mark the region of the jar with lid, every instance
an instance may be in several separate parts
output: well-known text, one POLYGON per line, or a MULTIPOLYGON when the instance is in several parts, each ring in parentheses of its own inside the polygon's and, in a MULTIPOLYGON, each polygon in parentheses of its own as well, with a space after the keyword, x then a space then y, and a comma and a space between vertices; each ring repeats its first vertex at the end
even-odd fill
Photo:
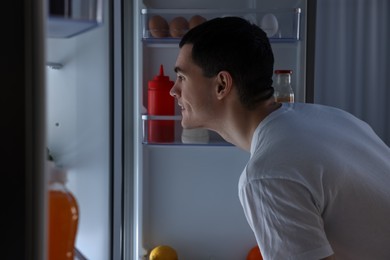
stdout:
POLYGON ((182 143, 189 144, 207 144, 209 141, 209 134, 207 129, 199 128, 195 128, 193 129, 184 129, 183 128, 181 137, 182 143))
POLYGON ((275 83, 273 87, 274 87, 274 96, 276 101, 279 102, 284 102, 293 103, 294 101, 294 93, 291 84, 291 80, 292 70, 275 70, 275 83))

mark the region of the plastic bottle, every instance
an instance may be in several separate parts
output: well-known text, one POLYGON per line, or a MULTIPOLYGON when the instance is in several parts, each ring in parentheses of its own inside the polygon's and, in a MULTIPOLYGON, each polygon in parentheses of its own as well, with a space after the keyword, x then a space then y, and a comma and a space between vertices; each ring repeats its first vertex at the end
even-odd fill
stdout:
POLYGON ((74 260, 75 245, 75 241, 78 227, 79 213, 78 203, 73 195, 67 188, 65 184, 67 181, 67 173, 62 169, 55 166, 54 162, 48 160, 48 170, 50 175, 49 192, 49 214, 48 255, 48 260, 74 260))
MULTIPOLYGON (((163 65, 160 65, 160 73, 154 77, 154 79, 148 82, 148 115, 154 115, 173 116, 175 113, 175 106, 174 99, 169 93, 174 84, 174 82, 169 79, 169 77, 164 75, 163 65)), ((148 120, 148 142, 166 143, 174 141, 174 126, 175 128, 174 120, 148 120)))
POLYGON ((275 74, 276 78, 275 77, 274 92, 274 96, 276 101, 279 102, 284 102, 293 103, 294 101, 294 93, 291 84, 291 78, 292 70, 275 70, 275 74))

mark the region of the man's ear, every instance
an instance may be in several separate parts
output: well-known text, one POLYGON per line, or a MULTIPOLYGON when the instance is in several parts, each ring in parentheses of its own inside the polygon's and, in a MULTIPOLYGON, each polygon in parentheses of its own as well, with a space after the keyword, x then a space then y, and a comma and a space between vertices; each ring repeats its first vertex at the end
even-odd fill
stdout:
POLYGON ((227 96, 230 92, 232 88, 233 80, 230 73, 226 71, 222 71, 218 73, 217 78, 217 83, 218 85, 216 89, 216 94, 218 99, 222 99, 227 96))

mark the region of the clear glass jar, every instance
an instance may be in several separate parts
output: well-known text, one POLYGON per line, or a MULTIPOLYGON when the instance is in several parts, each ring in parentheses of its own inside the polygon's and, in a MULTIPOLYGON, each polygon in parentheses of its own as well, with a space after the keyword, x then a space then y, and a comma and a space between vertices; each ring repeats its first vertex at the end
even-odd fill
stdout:
POLYGON ((291 78, 292 70, 275 70, 275 83, 273 87, 274 87, 274 96, 276 101, 278 102, 282 102, 293 103, 294 101, 294 93, 291 84, 291 78))

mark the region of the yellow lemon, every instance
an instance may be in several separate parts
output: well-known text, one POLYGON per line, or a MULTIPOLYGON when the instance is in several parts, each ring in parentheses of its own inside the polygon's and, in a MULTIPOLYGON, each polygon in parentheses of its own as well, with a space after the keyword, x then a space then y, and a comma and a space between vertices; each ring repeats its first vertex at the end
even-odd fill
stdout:
POLYGON ((176 251, 172 247, 164 245, 162 245, 155 247, 151 252, 149 258, 149 260, 178 260, 178 257, 176 251))

